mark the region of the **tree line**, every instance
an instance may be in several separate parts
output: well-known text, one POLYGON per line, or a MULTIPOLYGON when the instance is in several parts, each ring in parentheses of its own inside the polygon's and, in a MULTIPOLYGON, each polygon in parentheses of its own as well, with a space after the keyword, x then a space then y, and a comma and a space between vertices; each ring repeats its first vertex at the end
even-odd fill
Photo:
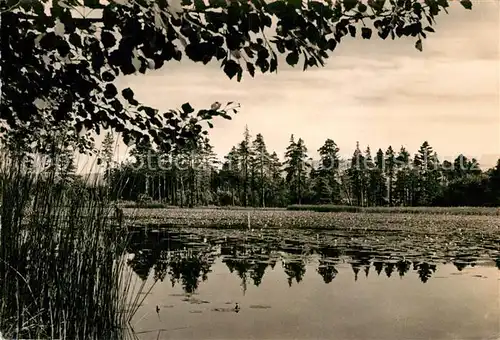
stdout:
POLYGON ((219 161, 208 138, 200 138, 167 154, 156 150, 151 144, 138 144, 131 150, 129 159, 119 164, 113 164, 112 159, 114 140, 111 134, 107 135, 103 144, 103 158, 106 167, 105 182, 115 197, 124 200, 142 201, 153 200, 176 206, 209 206, 281 207, 293 204, 338 204, 362 206, 497 206, 500 202, 500 158, 494 168, 483 172, 475 158, 470 159, 460 153, 453 162, 445 160, 441 162, 429 142, 423 142, 414 157, 403 145, 397 152, 390 146, 385 150, 379 149, 373 154, 369 147, 362 151, 358 142, 351 158, 341 159, 339 149, 333 139, 327 139, 318 150, 320 158, 315 163, 308 155, 308 150, 303 139, 292 135, 282 161, 276 153, 268 150, 263 135, 258 132, 253 139, 246 127, 242 140, 229 151, 223 161, 219 161))

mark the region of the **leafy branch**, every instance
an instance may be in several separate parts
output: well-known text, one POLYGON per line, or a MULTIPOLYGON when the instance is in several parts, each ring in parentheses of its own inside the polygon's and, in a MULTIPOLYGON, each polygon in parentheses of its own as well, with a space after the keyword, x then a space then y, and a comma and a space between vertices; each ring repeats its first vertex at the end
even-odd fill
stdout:
MULTIPOLYGON (((241 81, 244 69, 253 77, 257 68, 263 73, 278 71, 278 53, 286 56, 286 62, 293 66, 304 56, 304 70, 313 66, 323 66, 329 56, 346 36, 371 38, 374 28, 381 39, 409 36, 417 38, 415 47, 422 51, 422 40, 431 32, 435 17, 449 6, 447 0, 426 0, 424 4, 417 0, 355 0, 317 1, 281 0, 269 2, 262 0, 251 0, 247 2, 211 0, 183 0, 181 6, 175 10, 166 0, 112 0, 106 3, 95 0, 53 0, 50 5, 47 0, 2 3, 1 74, 3 80, 0 125, 1 136, 32 129, 30 122, 36 121, 37 136, 50 129, 52 122, 64 122, 75 127, 75 133, 80 135, 83 128, 99 133, 100 128, 111 128, 122 134, 124 141, 149 140, 167 150, 177 143, 184 143, 195 135, 207 132, 202 125, 217 115, 227 119, 238 110, 199 110, 196 115, 193 110, 173 110, 163 113, 136 101, 132 89, 125 89, 120 94, 113 83, 116 77, 161 68, 168 61, 181 61, 183 57, 206 64, 216 59, 227 76, 241 81), (81 5, 95 11, 93 17, 80 13, 76 8, 81 5), (42 111, 35 105, 41 100, 56 104, 42 111), (47 5, 51 14, 44 12, 47 5), (422 24, 425 18, 429 25, 422 24)), ((462 6, 471 9, 470 0, 462 0, 462 6)))

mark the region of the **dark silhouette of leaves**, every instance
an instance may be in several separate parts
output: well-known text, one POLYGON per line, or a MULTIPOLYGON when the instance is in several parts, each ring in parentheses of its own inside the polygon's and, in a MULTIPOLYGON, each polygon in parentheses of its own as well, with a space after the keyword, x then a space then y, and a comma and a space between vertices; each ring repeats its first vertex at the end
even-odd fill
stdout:
POLYGON ((240 72, 241 68, 241 66, 233 60, 229 60, 225 63, 224 67, 224 71, 229 78, 232 79, 236 74, 240 72))
POLYGON ((415 43, 415 47, 420 51, 424 50, 423 49, 422 45, 422 41, 420 39, 415 43))
POLYGON ((370 28, 364 27, 361 30, 362 34, 362 38, 365 39, 370 39, 372 35, 372 30, 370 28))
POLYGON ((469 0, 461 0, 460 2, 462 6, 466 9, 472 9, 472 2, 469 0))
POLYGON ((183 107, 181 107, 184 113, 189 114, 193 112, 194 112, 194 110, 190 104, 188 103, 186 103, 181 106, 183 107))
MULTIPOLYGON (((418 0, 407 0, 403 6, 379 0, 372 1, 348 0, 332 3, 313 1, 306 4, 299 0, 266 2, 262 0, 239 1, 182 1, 182 11, 175 13, 166 1, 155 2, 153 6, 147 2, 111 1, 105 5, 96 0, 84 0, 85 7, 102 9, 102 17, 78 17, 68 8, 55 1, 49 4, 48 0, 24 1, 11 8, 8 1, 1 4, 2 35, 1 75, 3 80, 0 123, 5 124, 1 137, 8 144, 32 144, 27 140, 36 141, 41 148, 50 138, 55 127, 75 133, 66 134, 84 149, 91 147, 90 133, 101 127, 124 130, 123 136, 152 139, 154 143, 164 147, 192 137, 196 130, 203 134, 200 121, 188 123, 195 111, 180 116, 183 111, 173 110, 182 124, 173 125, 161 115, 156 116, 155 125, 150 121, 152 117, 139 110, 140 103, 127 94, 129 105, 125 109, 116 98, 118 90, 111 82, 120 74, 144 73, 162 67, 167 61, 180 61, 183 55, 194 61, 206 64, 216 60, 229 78, 241 81, 244 66, 249 75, 254 76, 256 68, 263 72, 278 72, 278 53, 285 54, 287 64, 294 66, 298 63, 300 55, 304 56, 304 69, 322 65, 345 35, 356 36, 356 24, 372 22, 380 38, 410 36, 417 38, 416 48, 422 51, 422 43, 439 13, 448 7, 448 0, 427 0, 424 7, 418 0), (90 119, 86 124, 88 130, 81 136, 77 128, 83 109, 90 119), (272 19, 276 22, 276 30, 269 33, 263 29, 271 27, 272 19), (41 109, 40 102, 48 103, 49 107, 41 109), (49 16, 43 11, 46 4, 50 10, 49 16), (423 19, 430 25, 422 29, 423 19), (25 67, 30 72, 18 72, 25 67)), ((216 112, 204 115, 202 120, 209 120, 216 115, 228 118, 233 108, 226 107, 216 112)), ((363 39, 371 39, 371 33, 366 26, 360 31, 363 39)), ((462 0, 461 5, 469 10, 472 5, 469 0, 462 0)))
POLYGON ((291 66, 295 66, 298 63, 299 55, 298 53, 294 51, 289 53, 286 58, 287 63, 291 66))
POLYGON ((134 95, 133 91, 129 88, 125 88, 127 89, 122 90, 122 96, 128 101, 132 100, 134 95))

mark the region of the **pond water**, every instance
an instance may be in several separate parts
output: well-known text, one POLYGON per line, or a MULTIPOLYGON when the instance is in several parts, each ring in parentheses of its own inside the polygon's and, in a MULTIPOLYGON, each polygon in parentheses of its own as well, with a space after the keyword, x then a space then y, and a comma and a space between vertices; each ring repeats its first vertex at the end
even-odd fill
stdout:
POLYGON ((500 253, 497 236, 481 234, 481 243, 472 235, 422 235, 400 232, 385 232, 355 233, 351 231, 286 230, 270 229, 258 230, 170 229, 132 234, 129 250, 132 255, 129 265, 140 279, 147 280, 146 289, 155 282, 132 321, 135 335, 138 339, 372 339, 388 340, 419 339, 500 339, 500 253))

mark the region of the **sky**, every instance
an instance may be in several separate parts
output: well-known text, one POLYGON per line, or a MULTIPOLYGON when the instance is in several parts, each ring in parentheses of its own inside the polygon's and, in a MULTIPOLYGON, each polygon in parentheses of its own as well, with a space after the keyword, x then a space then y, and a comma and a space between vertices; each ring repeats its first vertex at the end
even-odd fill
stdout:
MULTIPOLYGON (((252 136, 262 133, 270 151, 275 151, 282 158, 291 134, 304 140, 312 158, 317 159, 317 150, 327 138, 333 139, 340 149, 340 154, 345 157, 351 156, 358 140, 362 149, 370 146, 373 155, 379 147, 384 150, 390 145, 397 151, 403 145, 413 154, 426 139, 442 159, 453 158, 460 153, 478 159, 482 167, 492 167, 500 156, 500 0, 479 0, 474 2, 473 11, 464 10, 458 3, 452 4, 448 14, 440 14, 437 19, 436 33, 430 33, 424 43, 423 53, 415 49, 413 39, 389 40, 384 41, 375 36, 370 40, 349 38, 340 44, 330 56, 324 68, 313 68, 303 72, 302 67, 292 68, 281 62, 277 74, 256 74, 255 79, 244 73, 243 81, 229 80, 217 63, 206 65, 185 61, 168 63, 161 69, 145 75, 132 75, 118 79, 118 87, 132 87, 138 100, 161 110, 179 107, 188 101, 196 108, 206 108, 216 101, 222 102, 233 101, 241 103, 241 110, 230 120, 216 119, 208 134, 216 152, 222 158, 241 138, 246 124, 252 136)), ((126 149, 122 144, 117 150, 117 156, 123 158, 126 149)))

